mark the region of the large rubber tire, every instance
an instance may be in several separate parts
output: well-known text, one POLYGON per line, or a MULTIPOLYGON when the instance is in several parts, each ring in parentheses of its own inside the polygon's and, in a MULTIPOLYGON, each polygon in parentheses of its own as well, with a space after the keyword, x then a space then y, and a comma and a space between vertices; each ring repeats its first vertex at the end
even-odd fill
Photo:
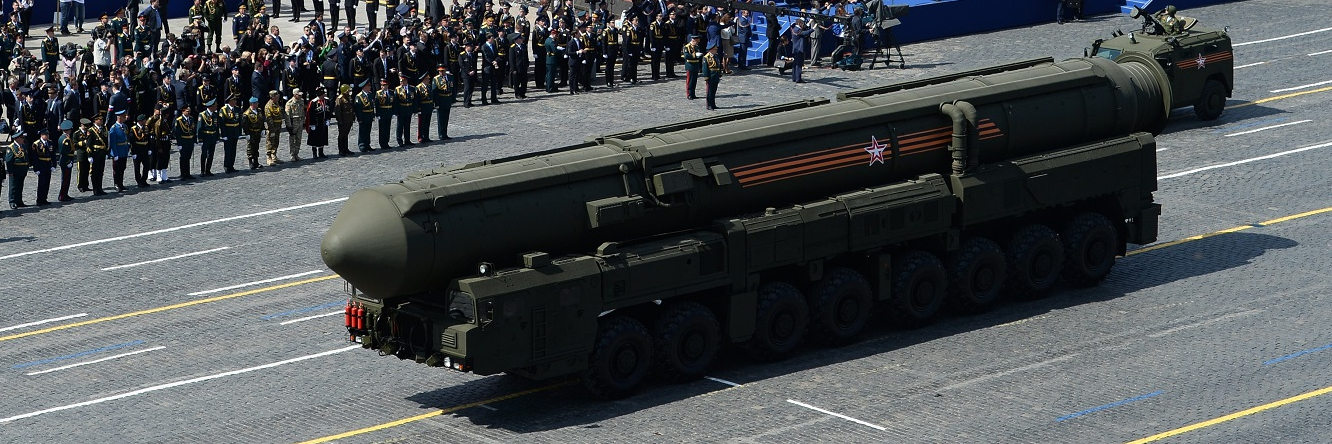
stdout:
POLYGON ((1032 224, 1022 228, 1008 241, 1007 258, 1009 267, 1006 288, 1008 293, 1019 299, 1032 300, 1046 296, 1058 282, 1063 264, 1064 254, 1063 246, 1054 230, 1043 224, 1032 224))
POLYGON ((945 298, 947 286, 947 276, 943 265, 935 255, 922 251, 912 251, 894 258, 892 271, 894 275, 892 286, 892 299, 891 314, 899 324, 911 328, 926 325, 931 322, 940 309, 945 298))
POLYGON ((838 267, 827 271, 821 280, 815 284, 808 300, 810 316, 809 332, 813 339, 825 345, 842 345, 852 342, 867 324, 872 312, 873 298, 872 291, 868 282, 860 273, 848 268, 838 267))
POLYGON ((720 325, 715 315, 706 306, 693 302, 682 302, 671 306, 660 313, 656 320, 653 331, 655 347, 655 373, 664 380, 671 382, 681 382, 693 380, 703 377, 707 369, 716 357, 721 345, 720 325))
POLYGON ((594 396, 604 399, 620 399, 633 394, 649 372, 652 365, 652 342, 647 328, 639 321, 628 316, 614 315, 600 320, 595 344, 589 359, 589 365, 582 377, 583 386, 594 396))
POLYGON ((762 285, 759 290, 755 332, 745 346, 755 359, 765 361, 777 361, 785 358, 795 351, 806 332, 809 316, 804 298, 795 286, 782 282, 773 282, 762 285))
POLYGON ((951 307, 961 313, 978 313, 990 310, 1002 295, 1008 267, 1003 250, 995 242, 983 237, 973 237, 964 240, 957 251, 950 253, 945 263, 950 282, 948 300, 951 307))
POLYGON ((1206 121, 1217 119, 1221 115, 1224 110, 1226 99, 1226 90, 1224 85, 1220 82, 1216 80, 1208 80, 1204 85, 1201 95, 1198 101, 1194 106, 1195 115, 1201 120, 1206 121))
POLYGON ((1064 246, 1065 256, 1062 275, 1068 284, 1079 287, 1088 287, 1096 285, 1106 277, 1113 267, 1118 249, 1118 233, 1110 220, 1103 215, 1089 212, 1080 214, 1067 223, 1060 236, 1064 246))

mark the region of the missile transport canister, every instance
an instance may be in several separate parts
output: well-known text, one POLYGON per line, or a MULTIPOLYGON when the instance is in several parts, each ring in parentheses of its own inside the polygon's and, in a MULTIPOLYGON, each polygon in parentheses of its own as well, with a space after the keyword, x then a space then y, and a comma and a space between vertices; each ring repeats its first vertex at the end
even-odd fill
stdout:
POLYGON ((321 253, 326 264, 346 280, 351 295, 345 320, 351 339, 387 355, 484 375, 506 372, 536 379, 579 373, 588 390, 605 397, 626 396, 650 373, 672 381, 701 377, 722 346, 735 343, 760 359, 781 359, 806 338, 824 344, 848 343, 871 322, 919 326, 945 307, 962 312, 982 311, 1004 296, 1028 298, 1044 294, 1061 282, 1080 287, 1099 283, 1128 244, 1154 242, 1160 206, 1153 202, 1156 180, 1154 138, 1169 114, 1170 80, 1155 60, 1128 56, 1115 61, 1094 57, 1063 61, 1037 60, 841 94, 838 101, 810 100, 596 138, 582 144, 522 156, 412 174, 400 182, 353 193, 325 236, 321 253))

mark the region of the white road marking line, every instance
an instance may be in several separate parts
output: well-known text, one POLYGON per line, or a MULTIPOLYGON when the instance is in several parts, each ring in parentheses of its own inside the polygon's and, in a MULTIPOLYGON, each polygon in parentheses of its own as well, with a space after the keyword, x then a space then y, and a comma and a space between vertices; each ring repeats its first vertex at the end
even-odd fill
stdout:
POLYGON ((100 269, 100 271, 108 271, 117 269, 126 268, 142 265, 161 262, 183 258, 198 255, 210 253, 228 249, 231 247, 222 247, 214 249, 190 253, 165 258, 161 258, 137 263, 109 267, 100 269))
POLYGON ((1150 337, 1159 338, 1183 330, 1202 326, 1226 320, 1258 313, 1264 311, 1263 309, 1254 309, 1252 310, 1230 314, 1207 320, 1175 327, 1159 332, 1147 335, 1150 337))
POLYGON ((1292 91, 1320 86, 1330 84, 1332 84, 1332 79, 1327 81, 1317 82, 1315 83, 1304 85, 1294 87, 1272 90, 1269 92, 1276 93, 1292 91))
POLYGON ((1321 29, 1284 36, 1266 39, 1248 42, 1236 43, 1232 44, 1232 47, 1243 46, 1281 40, 1286 39, 1323 32, 1332 31, 1332 28, 1324 28, 1321 29))
POLYGON ((1271 129, 1288 126, 1304 123, 1310 122, 1313 120, 1302 120, 1299 121, 1284 123, 1240 132, 1229 134, 1224 135, 1224 137, 1230 137, 1254 133, 1271 129))
POLYGON ((239 288, 295 278, 312 274, 324 272, 321 270, 315 270, 306 272, 290 275, 267 279, 208 290, 190 293, 187 295, 191 296, 195 296, 226 291, 239 288))
POLYGON ((345 315, 345 311, 338 311, 334 312, 290 320, 279 323, 279 325, 286 325, 294 323, 301 322, 314 319, 339 315, 345 315))
POLYGON ((17 253, 4 256, 0 256, 0 260, 9 259, 42 253, 51 252, 136 238, 166 233, 203 226, 243 219, 284 212, 311 207, 335 203, 347 200, 347 197, 334 199, 254 213, 200 222, 169 228, 85 242, 38 250, 17 253))
POLYGON ((1233 69, 1238 69, 1256 66, 1265 64, 1268 62, 1264 61, 1263 62, 1259 62, 1242 65, 1233 67, 1233 69))
POLYGON ((148 387, 115 395, 67 405, 45 409, 0 419, 0 423, 5 423, 49 413, 77 408, 121 399, 161 390, 255 371, 326 356, 361 348, 359 345, 355 345, 314 354, 247 368, 180 381, 148 387))
POLYGON ((1170 174, 1158 177, 1158 180, 1168 179, 1180 177, 1204 171, 1239 165, 1256 161, 1269 159, 1311 150, 1332 146, 1332 142, 1325 143, 1282 152, 1238 161, 1198 168, 1170 174))
POLYGON ((1047 360, 1012 369, 988 375, 982 376, 943 387, 939 389, 940 391, 951 390, 963 387, 977 383, 1021 372, 1041 367, 1071 359, 1078 355, 1076 353, 1047 360))
POLYGON ((718 378, 707 376, 703 377, 705 379, 720 383, 734 387, 740 387, 743 385, 738 383, 718 378))
POLYGON ((476 406, 492 411, 497 411, 500 410, 494 407, 493 407, 486 404, 480 404, 476 406))
POLYGON ((1160 148, 1156 149, 1156 152, 1161 152, 1166 151, 1170 148, 1160 148))
POLYGON ((1315 56, 1325 54, 1332 53, 1332 50, 1325 50, 1327 51, 1322 51, 1308 54, 1308 56, 1315 56))
POLYGON ((40 371, 28 373, 26 375, 31 376, 82 366, 106 361, 132 355, 158 350, 166 348, 164 345, 150 348, 116 355, 79 363, 67 365, 40 371))
POLYGON ((885 427, 840 414, 820 408, 801 402, 789 399, 788 398, 787 402, 803 407, 826 414, 863 425, 882 431, 886 431, 885 427))
POLYGON ((42 320, 8 327, 0 328, 0 332, 11 330, 20 329, 48 323, 61 321, 71 319, 88 316, 88 313, 79 313, 81 314, 70 315, 61 317, 42 320))

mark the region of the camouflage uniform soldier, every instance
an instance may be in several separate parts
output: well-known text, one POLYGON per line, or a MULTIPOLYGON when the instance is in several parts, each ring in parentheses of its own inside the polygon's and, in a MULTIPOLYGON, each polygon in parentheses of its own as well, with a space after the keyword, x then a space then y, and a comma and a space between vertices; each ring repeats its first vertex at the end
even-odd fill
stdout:
MULTIPOLYGON (((302 130, 305 124, 305 102, 301 90, 294 90, 292 98, 285 105, 285 110, 284 123, 288 129, 289 139, 289 152, 291 161, 296 162, 301 160, 299 156, 299 151, 302 145, 302 130)), ((273 138, 270 132, 270 140, 273 138)))
POLYGON ((280 93, 275 90, 270 92, 270 99, 264 110, 264 115, 267 125, 266 153, 267 157, 267 164, 270 166, 278 165, 283 163, 277 156, 277 149, 280 135, 286 120, 285 112, 282 106, 278 103, 280 99, 280 93))
POLYGON ((258 106, 258 99, 255 97, 250 97, 250 106, 241 117, 242 124, 245 135, 248 139, 247 148, 247 157, 249 161, 249 167, 252 170, 264 167, 258 161, 258 151, 260 139, 264 128, 265 119, 261 111, 258 106))

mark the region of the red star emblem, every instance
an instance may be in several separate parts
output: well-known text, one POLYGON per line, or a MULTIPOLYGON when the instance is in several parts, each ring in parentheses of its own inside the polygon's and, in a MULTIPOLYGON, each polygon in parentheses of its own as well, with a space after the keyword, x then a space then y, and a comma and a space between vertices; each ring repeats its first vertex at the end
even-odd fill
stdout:
POLYGON ((1206 59, 1201 52, 1196 60, 1198 67, 1199 68, 1203 68, 1205 67, 1206 59))
POLYGON ((884 159, 883 152, 885 151, 886 147, 878 143, 877 138, 872 136, 872 145, 864 150, 871 155, 869 165, 871 166, 877 163, 884 164, 884 159))

